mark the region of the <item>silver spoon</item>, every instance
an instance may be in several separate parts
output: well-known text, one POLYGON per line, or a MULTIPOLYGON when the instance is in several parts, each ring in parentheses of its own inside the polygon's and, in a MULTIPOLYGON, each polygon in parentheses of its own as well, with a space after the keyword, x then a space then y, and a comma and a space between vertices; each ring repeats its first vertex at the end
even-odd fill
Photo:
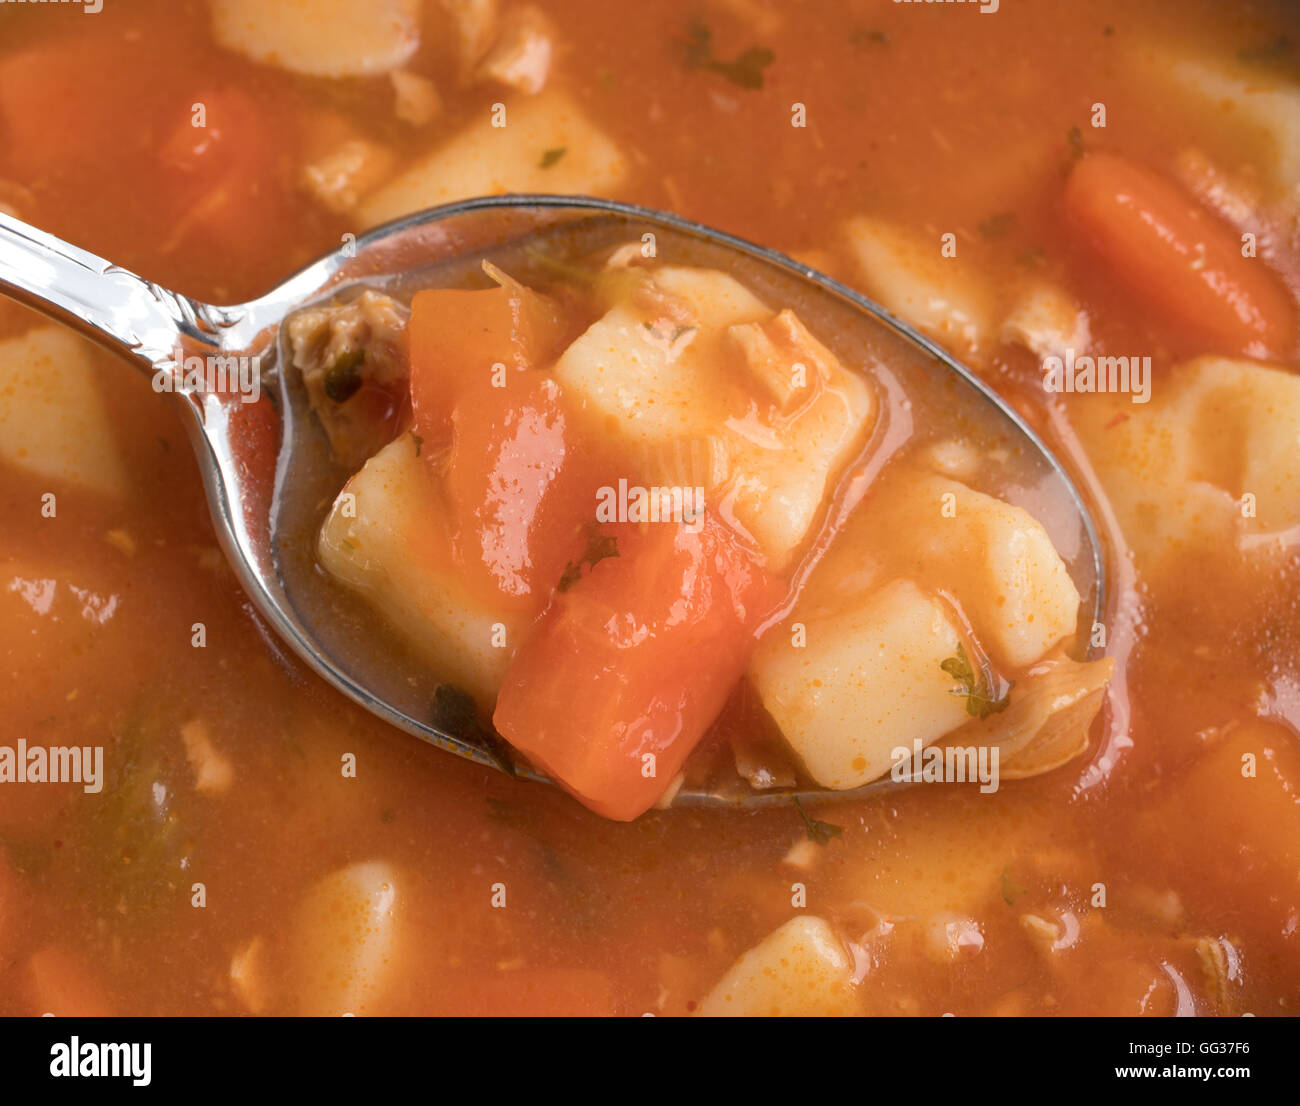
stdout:
MULTIPOLYGON (((434 208, 379 227, 310 264, 258 299, 231 307, 201 303, 162 287, 0 212, 0 290, 124 356, 152 380, 156 390, 173 392, 196 452, 216 530, 230 563, 261 615, 313 670, 367 710, 418 737, 465 758, 532 779, 543 779, 488 732, 454 733, 436 724, 428 672, 355 619, 325 617, 307 601, 313 574, 285 537, 298 525, 306 534, 349 474, 332 469, 294 373, 281 368, 280 324, 300 306, 345 297, 359 285, 378 285, 397 297, 418 287, 466 281, 484 256, 518 262, 539 246, 651 241, 661 259, 746 268, 741 280, 769 302, 792 307, 843 360, 859 363, 868 347, 878 384, 893 389, 912 374, 929 374, 953 404, 1015 445, 1030 477, 1005 497, 1032 506, 1065 559, 1087 612, 1100 621, 1105 607, 1104 557, 1090 511, 1071 478, 1030 427, 993 391, 943 349, 854 290, 784 255, 674 215, 608 200, 546 195, 515 195, 474 199, 434 208), (257 357, 263 380, 274 385, 252 404, 235 394, 186 387, 183 358, 257 357), (360 644, 349 637, 369 633, 373 639, 360 644)), ((801 787, 755 792, 737 778, 682 788, 674 801, 752 805, 854 795, 893 785, 887 778, 846 793, 801 787)), ((868 482, 911 427, 878 425, 856 478, 868 482)))

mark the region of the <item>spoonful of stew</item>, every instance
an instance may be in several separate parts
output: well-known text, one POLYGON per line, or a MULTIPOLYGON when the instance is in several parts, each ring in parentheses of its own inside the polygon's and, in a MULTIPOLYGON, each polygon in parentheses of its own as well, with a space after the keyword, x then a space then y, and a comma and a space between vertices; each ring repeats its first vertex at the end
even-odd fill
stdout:
POLYGON ((519 776, 555 781, 599 814, 626 821, 653 807, 693 801, 762 803, 888 786, 951 772, 984 788, 1054 768, 1084 751, 1113 663, 1090 658, 1090 636, 1105 607, 1102 552, 1084 500, 1042 442, 998 396, 941 349, 854 291, 777 253, 668 214, 586 197, 510 196, 458 202, 384 226, 307 267, 258 300, 230 307, 194 302, 0 213, 0 288, 124 355, 178 402, 195 447, 220 542, 261 615, 313 670, 364 707, 435 746, 519 776))

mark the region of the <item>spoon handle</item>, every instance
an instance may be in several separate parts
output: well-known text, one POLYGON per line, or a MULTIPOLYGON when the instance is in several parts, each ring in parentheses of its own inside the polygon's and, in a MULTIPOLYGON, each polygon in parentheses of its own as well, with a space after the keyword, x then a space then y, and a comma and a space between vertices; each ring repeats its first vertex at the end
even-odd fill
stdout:
POLYGON ((187 346, 215 347, 207 315, 211 308, 148 281, 97 256, 0 211, 0 291, 81 332, 90 339, 125 356, 148 374, 175 363, 183 339, 187 346))

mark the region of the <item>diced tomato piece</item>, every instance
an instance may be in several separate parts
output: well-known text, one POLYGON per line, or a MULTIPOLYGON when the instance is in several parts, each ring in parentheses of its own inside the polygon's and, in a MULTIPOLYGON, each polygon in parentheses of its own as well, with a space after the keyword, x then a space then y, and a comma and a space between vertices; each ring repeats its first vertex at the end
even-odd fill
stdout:
POLYGON ((559 348, 565 331, 554 302, 512 280, 504 286, 480 291, 436 289, 419 292, 413 297, 410 324, 411 387, 416 432, 433 441, 445 438, 450 429, 451 416, 468 388, 477 394, 492 382, 495 365, 503 365, 508 378, 515 372, 541 367, 559 348))
POLYGON ((184 99, 158 149, 158 160, 175 196, 183 200, 172 235, 173 244, 193 234, 227 240, 233 236, 260 236, 276 213, 267 207, 265 194, 274 192, 266 186, 275 178, 278 160, 277 139, 269 130, 263 113, 252 95, 232 85, 199 90, 184 99))
POLYGON ((1145 303, 1168 322, 1184 328, 1221 350, 1259 356, 1286 354, 1294 343, 1293 306, 1287 293, 1262 260, 1242 257, 1240 237, 1162 176, 1113 155, 1091 153, 1076 165, 1065 188, 1065 207, 1071 222, 1118 280, 1140 303, 1145 303))
POLYGON ((608 527, 617 542, 617 555, 600 560, 567 591, 561 592, 513 658, 498 699, 493 722, 511 744, 598 813, 617 820, 635 819, 660 798, 721 710, 744 669, 759 621, 779 600, 778 585, 720 524, 708 516, 696 533, 686 526, 655 523, 608 527))

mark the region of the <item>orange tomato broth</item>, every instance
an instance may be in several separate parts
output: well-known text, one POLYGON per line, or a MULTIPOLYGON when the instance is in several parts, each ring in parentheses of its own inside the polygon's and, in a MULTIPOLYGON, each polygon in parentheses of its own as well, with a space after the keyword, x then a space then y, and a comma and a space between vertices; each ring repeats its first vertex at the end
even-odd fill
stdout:
MULTIPOLYGON (((1109 746, 1098 729, 1085 759, 986 796, 972 788, 912 787, 869 800, 819 805, 813 813, 844 828, 806 872, 782 862, 806 832, 796 810, 652 812, 628 825, 607 823, 563 794, 445 756, 386 727, 314 679, 266 630, 218 556, 189 445, 173 412, 139 377, 102 355, 103 391, 134 488, 125 505, 61 487, 57 520, 39 515, 47 482, 6 470, 0 485, 0 650, 7 742, 105 745, 108 784, 98 797, 54 785, 0 791, 0 1013, 242 1013, 230 981, 231 956, 259 935, 272 942, 266 1013, 299 1010, 284 932, 309 886, 349 863, 384 859, 401 871, 402 964, 377 1013, 689 1013, 740 953, 794 915, 792 883, 806 884, 807 909, 860 932, 874 919, 975 918, 984 938, 979 954, 946 964, 928 954, 921 927, 901 927, 858 992, 868 1013, 1173 1013, 1181 978, 1202 1011, 1294 1013, 1300 986, 1300 743, 1292 728, 1256 718, 1261 682, 1300 657, 1300 562, 1254 571, 1227 551, 1136 570, 1137 633, 1121 681, 1132 747, 1109 746), (178 730, 200 718, 235 765, 235 787, 220 798, 195 795, 178 730), (163 786, 166 831, 143 841, 115 801, 115 774, 134 765, 136 779, 163 786), (1082 919, 1077 947, 1054 959, 1036 952, 1020 916, 1066 907, 1082 919), (1193 942, 1222 935, 1238 943, 1244 974, 1225 999, 1204 980, 1193 942), (21 581, 56 580, 53 602, 40 613, 22 597, 21 581), (1260 757, 1256 790, 1231 770, 1243 751, 1260 757), (100 620, 85 617, 86 593, 116 601, 100 620), (130 555, 104 539, 115 528, 135 539, 130 555), (190 648, 195 622, 206 624, 207 648, 190 648), (495 883, 508 887, 508 908, 491 906, 495 883), (205 884, 206 907, 191 906, 193 882, 205 884), (339 772, 344 754, 356 755, 356 779, 339 772)), ((1279 5, 1237 12, 1207 3, 1006 4, 992 17, 961 6, 804 3, 770 39, 735 14, 743 4, 675 2, 628 6, 573 0, 545 6, 565 46, 552 76, 638 164, 617 198, 668 209, 794 253, 853 280, 839 227, 865 209, 924 230, 962 229, 962 261, 994 286, 1016 274, 1027 250, 1085 299, 1095 334, 1111 349, 1151 351, 1157 377, 1205 343, 1140 309, 1068 232, 1061 208, 1072 126, 1085 142, 1166 172, 1201 121, 1116 61, 1118 44, 1137 37, 1210 52, 1257 47, 1296 29, 1279 5), (702 13, 726 57, 759 42, 775 51, 762 89, 747 90, 682 66, 679 40, 702 13), (985 238, 973 228, 1004 211, 1016 216, 1009 234, 985 238), (1095 101, 1109 107, 1105 131, 1087 126, 1095 101), (809 105, 808 127, 790 127, 791 102, 809 105)), ((117 0, 92 19, 60 8, 0 11, 0 180, 21 188, 23 218, 171 287, 217 303, 248 298, 357 228, 298 196, 294 172, 313 119, 329 107, 413 157, 499 95, 440 79, 445 115, 416 138, 393 125, 386 82, 299 79, 215 48, 203 3, 117 0), (225 103, 238 124, 200 150, 179 137, 195 101, 225 103)), ((1033 359, 1005 348, 977 368, 1057 445, 1070 444, 1047 420, 1033 359)), ((27 312, 0 303, 0 338, 31 326, 27 312)), ((1298 253, 1293 239, 1272 263, 1294 284, 1298 253)), ((1249 165, 1259 151, 1221 134, 1218 147, 1249 165)), ((429 46, 412 65, 439 77, 442 58, 429 46)))

